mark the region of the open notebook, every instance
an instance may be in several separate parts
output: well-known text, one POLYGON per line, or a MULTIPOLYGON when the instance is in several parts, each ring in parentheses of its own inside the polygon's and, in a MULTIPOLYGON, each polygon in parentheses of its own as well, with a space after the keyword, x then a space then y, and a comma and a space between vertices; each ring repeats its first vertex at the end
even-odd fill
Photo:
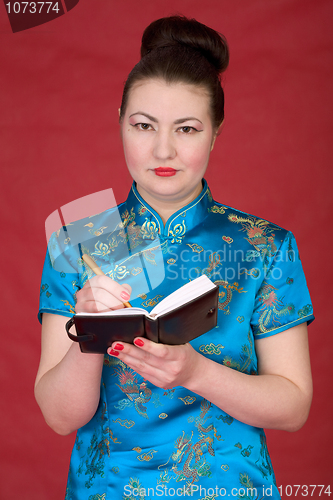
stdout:
POLYGON ((74 341, 80 342, 81 352, 105 353, 114 341, 133 342, 134 338, 139 336, 148 338, 153 341, 173 345, 186 343, 215 327, 217 323, 218 297, 218 287, 205 275, 203 275, 184 285, 172 293, 155 306, 150 313, 143 309, 133 307, 98 313, 78 313, 66 323, 66 330, 69 337, 74 341), (69 330, 74 324, 77 335, 73 335, 69 330))

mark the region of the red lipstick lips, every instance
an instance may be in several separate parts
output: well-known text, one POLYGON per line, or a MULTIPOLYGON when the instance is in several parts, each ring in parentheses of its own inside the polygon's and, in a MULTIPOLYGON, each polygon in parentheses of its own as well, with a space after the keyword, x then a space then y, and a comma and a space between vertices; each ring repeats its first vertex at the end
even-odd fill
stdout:
POLYGON ((161 176, 166 176, 164 177, 171 176, 172 176, 176 174, 177 170, 174 169, 169 167, 159 167, 154 169, 156 175, 161 176))

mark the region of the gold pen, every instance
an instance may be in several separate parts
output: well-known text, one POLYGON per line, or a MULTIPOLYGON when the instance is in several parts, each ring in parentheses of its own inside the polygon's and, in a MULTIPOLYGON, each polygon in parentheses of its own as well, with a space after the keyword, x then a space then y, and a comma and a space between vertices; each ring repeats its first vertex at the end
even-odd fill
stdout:
MULTIPOLYGON (((96 275, 104 275, 103 271, 100 268, 91 258, 91 257, 86 254, 83 254, 82 257, 83 260, 90 268, 96 275)), ((123 302, 123 305, 128 308, 133 306, 128 302, 123 302)))

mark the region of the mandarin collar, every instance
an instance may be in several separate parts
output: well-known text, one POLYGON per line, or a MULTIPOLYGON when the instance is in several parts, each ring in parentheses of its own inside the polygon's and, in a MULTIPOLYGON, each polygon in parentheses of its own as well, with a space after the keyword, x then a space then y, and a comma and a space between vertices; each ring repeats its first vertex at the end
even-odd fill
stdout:
POLYGON ((203 188, 200 194, 191 202, 170 216, 165 225, 159 215, 139 194, 136 187, 135 182, 133 182, 129 195, 125 203, 128 215, 134 216, 136 224, 147 228, 152 227, 160 237, 171 240, 172 243, 181 243, 183 237, 186 231, 192 229, 203 221, 207 216, 213 203, 213 200, 209 188, 205 179, 202 179, 203 188))

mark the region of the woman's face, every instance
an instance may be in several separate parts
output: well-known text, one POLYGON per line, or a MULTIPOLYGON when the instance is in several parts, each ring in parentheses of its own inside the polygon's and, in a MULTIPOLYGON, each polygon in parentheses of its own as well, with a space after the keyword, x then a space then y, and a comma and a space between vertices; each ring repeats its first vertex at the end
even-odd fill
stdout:
POLYGON ((179 205, 177 209, 195 199, 202 190, 201 180, 207 167, 210 154, 216 135, 211 122, 208 96, 201 88, 191 85, 179 83, 175 84, 168 84, 162 80, 149 79, 138 83, 131 89, 125 113, 121 123, 121 131, 126 161, 130 173, 137 185, 138 191, 143 198, 156 209, 170 204, 179 205))

